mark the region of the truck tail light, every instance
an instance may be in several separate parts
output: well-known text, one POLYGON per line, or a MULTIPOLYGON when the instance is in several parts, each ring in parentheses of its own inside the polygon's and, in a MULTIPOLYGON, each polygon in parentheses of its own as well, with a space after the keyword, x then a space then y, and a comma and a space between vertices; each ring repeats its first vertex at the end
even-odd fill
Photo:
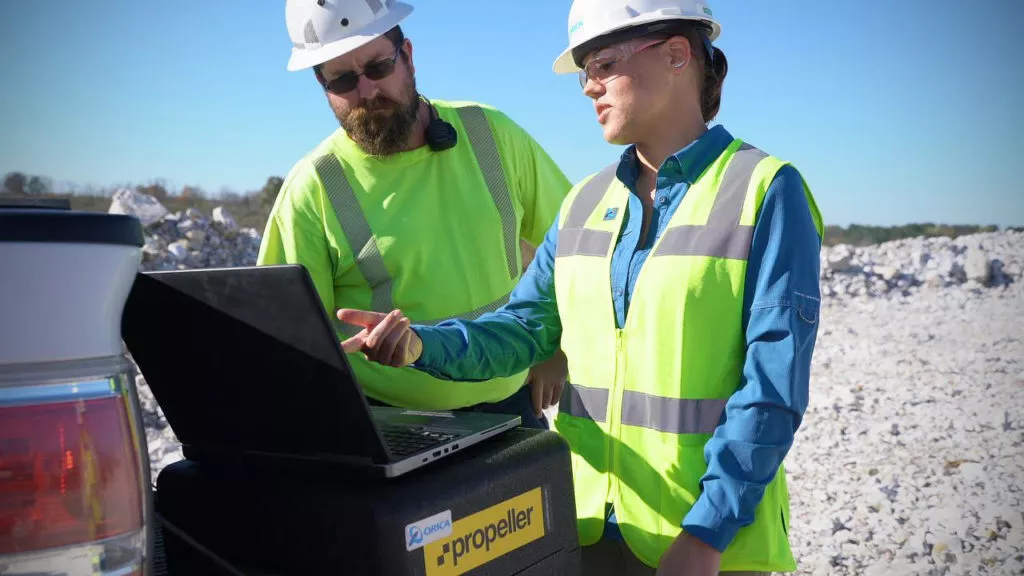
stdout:
POLYGON ((133 412, 120 378, 115 377, 84 382, 0 387, 0 567, 11 573, 114 575, 142 575, 146 558, 145 493, 133 412))

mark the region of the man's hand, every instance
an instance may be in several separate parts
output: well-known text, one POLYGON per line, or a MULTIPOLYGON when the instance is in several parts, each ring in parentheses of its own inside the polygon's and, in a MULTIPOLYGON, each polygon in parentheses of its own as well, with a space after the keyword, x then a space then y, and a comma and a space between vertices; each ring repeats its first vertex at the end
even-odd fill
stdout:
POLYGON ((719 575, 720 559, 720 553, 697 538, 685 532, 681 532, 661 558, 656 576, 715 576, 719 575))
POLYGON ((410 327, 410 321, 398 309, 386 314, 376 312, 347 309, 339 309, 336 316, 340 321, 363 328, 358 334, 342 342, 342 347, 346 353, 362 352, 368 359, 387 366, 398 367, 406 366, 416 361, 422 353, 422 341, 410 327))
POLYGON ((567 360, 562 351, 558 350, 550 359, 531 368, 527 377, 527 382, 531 389, 531 397, 536 416, 540 418, 543 410, 556 403, 560 399, 567 375, 567 360))

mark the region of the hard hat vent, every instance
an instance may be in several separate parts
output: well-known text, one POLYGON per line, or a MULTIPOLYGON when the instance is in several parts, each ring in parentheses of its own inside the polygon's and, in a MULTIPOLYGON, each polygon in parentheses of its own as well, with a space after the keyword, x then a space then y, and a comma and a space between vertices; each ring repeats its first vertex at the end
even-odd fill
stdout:
POLYGON ((305 26, 304 31, 304 39, 307 44, 319 44, 320 42, 313 23, 312 20, 308 20, 305 26))
POLYGON ((373 12, 375 14, 379 13, 383 9, 383 5, 380 0, 365 0, 367 5, 373 12))

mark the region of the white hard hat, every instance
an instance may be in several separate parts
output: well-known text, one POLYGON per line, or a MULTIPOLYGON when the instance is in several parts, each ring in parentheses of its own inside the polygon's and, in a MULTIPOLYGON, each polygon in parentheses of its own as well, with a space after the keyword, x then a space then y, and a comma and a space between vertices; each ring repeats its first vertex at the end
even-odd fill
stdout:
POLYGON ((413 10, 413 6, 394 0, 286 0, 286 22, 288 33, 293 45, 287 69, 293 71, 309 68, 330 60, 355 49, 382 35, 405 19, 413 10))
POLYGON ((706 27, 708 40, 713 41, 720 35, 721 25, 714 19, 712 11, 706 2, 698 0, 574 0, 569 11, 568 26, 568 47, 558 56, 553 65, 554 72, 560 74, 579 72, 577 58, 600 46, 604 37, 613 38, 615 32, 623 32, 617 39, 626 39, 630 30, 634 29, 639 33, 657 32, 660 24, 666 26, 677 20, 697 21, 706 27))

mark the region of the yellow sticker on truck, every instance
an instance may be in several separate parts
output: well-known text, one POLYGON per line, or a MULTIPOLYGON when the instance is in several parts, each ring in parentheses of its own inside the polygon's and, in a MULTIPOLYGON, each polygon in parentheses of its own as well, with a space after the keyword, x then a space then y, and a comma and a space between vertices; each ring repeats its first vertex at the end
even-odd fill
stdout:
POLYGON ((452 576, 462 574, 523 546, 544 536, 545 532, 542 489, 539 487, 455 521, 452 525, 450 536, 431 542, 423 547, 426 576, 452 576))

